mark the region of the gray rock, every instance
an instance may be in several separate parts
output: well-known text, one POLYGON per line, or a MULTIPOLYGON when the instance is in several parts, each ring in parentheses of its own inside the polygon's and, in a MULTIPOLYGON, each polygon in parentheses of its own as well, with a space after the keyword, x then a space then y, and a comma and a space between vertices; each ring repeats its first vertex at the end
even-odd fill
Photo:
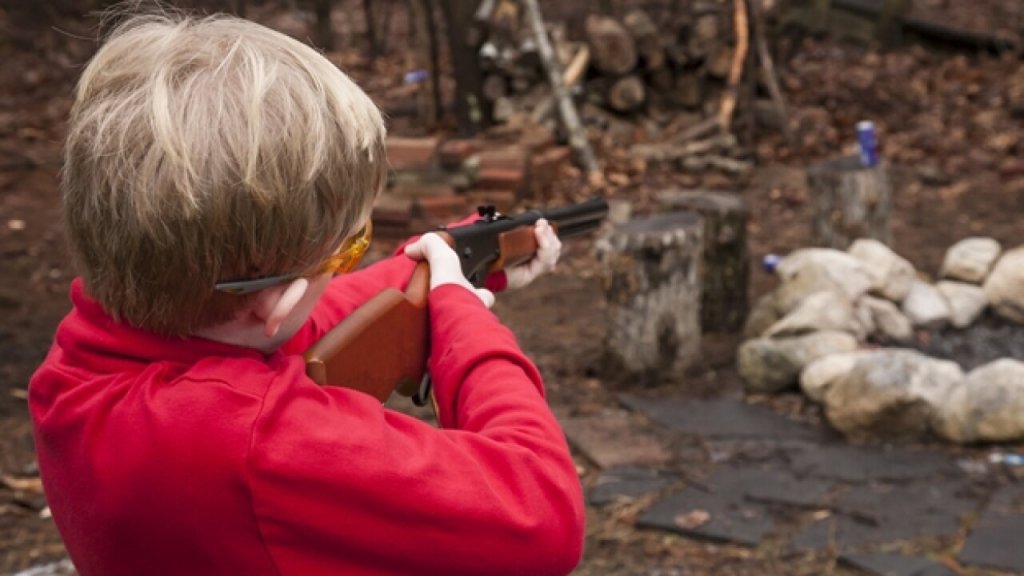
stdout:
POLYGON ((937 289, 946 300, 949 305, 952 325, 957 328, 965 328, 974 322, 982 314, 988 303, 984 289, 977 285, 964 282, 948 281, 941 281, 936 284, 937 289))
POLYGON ((809 296, 820 291, 834 291, 847 294, 826 271, 819 268, 806 268, 789 277, 784 278, 776 291, 775 304, 779 317, 789 313, 800 305, 809 296))
POLYGON ((796 308, 771 326, 763 335, 774 338, 831 330, 852 333, 862 341, 864 337, 863 329, 856 316, 852 303, 844 295, 832 290, 825 290, 810 295, 796 308))
POLYGON ((907 260, 897 254, 885 244, 875 239, 858 239, 848 249, 849 254, 861 262, 871 280, 870 292, 897 303, 902 302, 909 292, 916 277, 915 267, 907 260))
POLYGON ((909 293, 903 302, 902 311, 911 322, 915 326, 931 329, 941 328, 949 324, 951 317, 949 304, 935 286, 919 280, 915 280, 909 293))
POLYGON ((783 314, 778 311, 777 300, 778 291, 774 290, 763 295, 756 303, 748 315, 744 325, 743 331, 744 339, 756 338, 763 335, 765 331, 781 318, 783 314))
POLYGON ((991 238, 981 237, 972 237, 961 240, 949 248, 946 253, 940 271, 940 277, 978 284, 983 283, 990 270, 1000 255, 1001 249, 999 242, 991 238))
POLYGON ((843 251, 827 248, 804 248, 791 253, 781 260, 776 268, 776 272, 784 282, 792 280, 798 275, 809 273, 827 278, 844 291, 851 301, 855 301, 871 287, 871 277, 859 260, 843 251))
POLYGON ((758 338, 746 341, 740 346, 737 356, 738 370, 749 391, 772 393, 795 387, 798 383, 800 373, 805 366, 818 358, 831 354, 856 350, 858 345, 856 337, 844 332, 827 331, 813 333, 802 336, 776 339, 770 338, 758 338))
POLYGON ((1006 252, 1000 257, 985 281, 984 288, 989 304, 995 312, 1004 317, 1018 323, 1024 323, 1024 245, 1006 252))
POLYGON ((801 373, 799 381, 800 387, 807 396, 812 400, 820 403, 824 401, 824 397, 832 383, 852 370, 858 360, 871 355, 875 351, 869 350, 857 350, 857 351, 832 354, 816 359, 805 367, 801 373))
POLYGON ((969 372, 960 386, 955 387, 943 401, 935 423, 936 432, 948 440, 959 443, 982 442, 1000 442, 1024 440, 1024 362, 1007 358, 1003 358, 981 366, 969 372))
MULTIPOLYGON (((858 300, 853 304, 855 317, 860 326, 860 333, 868 336, 873 335, 877 332, 877 327, 871 307, 865 301, 866 296, 858 300)), ((858 338, 863 341, 866 338, 858 338)), ((884 300, 882 301, 889 302, 884 300)))
POLYGON ((876 334, 890 341, 901 342, 909 341, 913 336, 913 327, 910 320, 906 317, 894 303, 884 299, 865 296, 860 300, 871 312, 876 334))
POLYGON ((913 351, 901 349, 881 349, 867 357, 858 359, 850 371, 834 380, 824 396, 825 412, 830 424, 850 438, 918 439, 927 437, 932 430, 932 424, 943 404, 946 395, 963 382, 963 370, 954 362, 935 359, 913 351))

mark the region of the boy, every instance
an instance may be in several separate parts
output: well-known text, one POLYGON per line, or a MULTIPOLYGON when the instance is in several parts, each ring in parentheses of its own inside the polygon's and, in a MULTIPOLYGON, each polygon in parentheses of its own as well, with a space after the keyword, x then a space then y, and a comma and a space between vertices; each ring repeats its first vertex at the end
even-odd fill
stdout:
MULTIPOLYGON (((252 23, 222 16, 202 20, 162 15, 136 17, 118 27, 82 73, 69 126, 63 182, 65 219, 71 250, 83 274, 70 288, 74 308, 59 326, 53 347, 30 383, 30 404, 40 469, 55 521, 81 575, 563 574, 572 570, 582 554, 583 516, 579 480, 559 426, 546 405, 540 375, 488 308, 491 292, 474 293, 459 271, 458 258, 436 235, 426 234, 395 256, 355 273, 331 277, 354 267, 370 238, 370 206, 385 182, 384 126, 378 110, 354 83, 310 47, 252 23), (433 356, 430 361, 441 429, 384 408, 373 397, 345 388, 320 388, 305 376, 301 353, 338 321, 385 286, 403 287, 419 258, 431 263, 430 319, 433 356)), ((537 224, 538 258, 507 273, 509 285, 521 285, 554 265, 559 247, 549 225, 537 224)))

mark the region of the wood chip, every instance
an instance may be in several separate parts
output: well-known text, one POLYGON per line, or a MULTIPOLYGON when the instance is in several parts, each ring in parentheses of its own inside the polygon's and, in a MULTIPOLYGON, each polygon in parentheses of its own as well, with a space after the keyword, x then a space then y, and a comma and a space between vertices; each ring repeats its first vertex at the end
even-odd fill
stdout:
POLYGON ((43 488, 41 479, 37 477, 33 478, 18 478, 4 474, 0 474, 0 483, 12 490, 17 491, 43 493, 43 488))

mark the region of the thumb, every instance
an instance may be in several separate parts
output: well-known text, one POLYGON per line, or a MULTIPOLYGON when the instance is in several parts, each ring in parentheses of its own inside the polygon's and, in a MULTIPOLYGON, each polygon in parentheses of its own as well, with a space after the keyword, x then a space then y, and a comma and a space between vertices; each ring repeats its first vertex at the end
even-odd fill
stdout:
POLYGON ((473 291, 482 301, 486 308, 490 309, 495 302, 495 298, 494 294, 490 290, 482 288, 474 288, 473 291))
POLYGON ((421 236, 413 242, 406 245, 404 249, 404 254, 409 257, 415 260, 421 260, 426 258, 425 249, 425 245, 424 236, 421 236))

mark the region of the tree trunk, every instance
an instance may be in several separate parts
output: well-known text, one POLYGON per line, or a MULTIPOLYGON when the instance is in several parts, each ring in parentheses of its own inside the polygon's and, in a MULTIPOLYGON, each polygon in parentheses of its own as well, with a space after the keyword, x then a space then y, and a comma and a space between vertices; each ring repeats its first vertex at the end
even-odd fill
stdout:
POLYGON ((332 0, 316 0, 315 11, 320 47, 325 51, 332 51, 334 48, 334 40, 331 19, 331 14, 332 0))
POLYGON ((377 38, 376 23, 373 15, 372 0, 363 0, 364 17, 366 29, 368 48, 368 58, 370 62, 374 62, 379 54, 379 47, 377 38))
POLYGON ((413 64, 412 68, 426 71, 427 73, 416 95, 417 108, 420 121, 426 129, 431 130, 435 128, 438 122, 440 111, 434 96, 437 85, 437 77, 438 71, 431 57, 434 53, 434 36, 432 32, 431 19, 432 15, 430 0, 409 0, 410 19, 414 50, 412 56, 413 64))
POLYGON ((701 292, 700 279, 703 243, 703 222, 699 215, 686 212, 673 212, 631 221, 614 229, 598 251, 602 265, 602 282, 605 294, 608 328, 605 345, 606 368, 613 376, 653 385, 665 380, 678 380, 698 362, 701 336, 699 316, 701 292))
POLYGON ((859 156, 847 156, 811 166, 807 171, 809 187, 818 204, 814 225, 814 242, 818 245, 844 250, 857 238, 872 238, 890 244, 890 231, 889 218, 891 199, 891 186, 887 168, 883 163, 869 168, 862 165, 859 156))
POLYGON ((704 238, 701 322, 702 332, 737 332, 743 327, 748 311, 748 290, 750 265, 747 241, 747 225, 749 218, 749 210, 740 194, 706 190, 688 190, 670 189, 658 193, 658 202, 662 210, 669 211, 682 210, 699 213, 704 221, 704 238))
POLYGON ((878 38, 882 44, 892 47, 897 45, 901 42, 902 38, 903 19, 909 11, 912 3, 911 0, 884 0, 882 6, 878 28, 878 38))
POLYGON ((475 40, 483 36, 474 32, 479 24, 474 17, 477 9, 477 2, 473 0, 440 0, 445 21, 452 66, 456 83, 455 90, 455 109, 459 135, 465 137, 474 135, 491 124, 491 107, 482 95, 482 78, 477 55, 480 45, 475 40))

